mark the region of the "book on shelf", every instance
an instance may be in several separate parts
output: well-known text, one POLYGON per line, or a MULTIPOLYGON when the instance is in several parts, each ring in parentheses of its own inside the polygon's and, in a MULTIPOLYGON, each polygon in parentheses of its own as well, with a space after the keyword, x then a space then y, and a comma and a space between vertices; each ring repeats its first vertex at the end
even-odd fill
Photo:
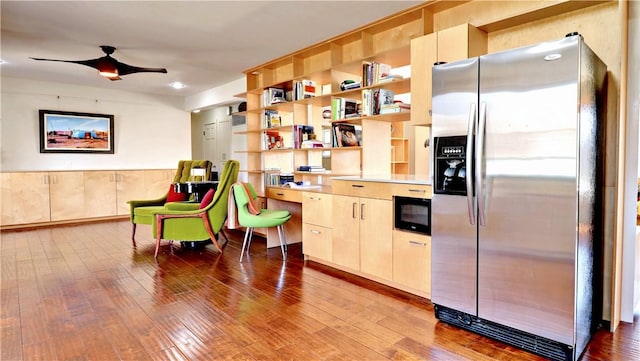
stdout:
POLYGON ((378 84, 379 84, 396 81, 401 80, 405 79, 404 78, 402 75, 396 74, 389 74, 389 75, 382 77, 378 80, 378 84))
POLYGON ((278 131, 265 131, 264 134, 265 145, 264 149, 269 149, 267 150, 282 148, 284 147, 282 135, 281 137, 278 131))
POLYGON ((380 114, 381 107, 385 105, 393 104, 395 94, 392 90, 377 88, 375 89, 367 89, 363 90, 362 95, 363 98, 362 103, 362 115, 365 116, 377 115, 380 114))
POLYGON ((400 102, 395 102, 391 104, 385 104, 381 105, 380 112, 379 114, 386 114, 404 112, 409 112, 411 108, 410 104, 408 104, 400 102))
POLYGON ((375 62, 363 62, 363 67, 362 82, 364 87, 375 85, 379 83, 380 79, 388 77, 391 73, 391 66, 387 64, 383 63, 375 62))
POLYGON ((361 126, 352 124, 342 123, 333 124, 334 139, 333 144, 334 147, 346 147, 357 146, 361 145, 361 126))
POLYGON ((360 101, 354 99, 342 98, 333 98, 331 108, 331 116, 332 120, 338 120, 351 118, 360 116, 360 101))
POLYGON ((308 165, 304 165, 306 166, 300 166, 298 167, 298 171, 303 172, 325 172, 326 170, 324 167, 320 166, 308 165))
POLYGON ((276 110, 265 110, 264 113, 263 118, 263 122, 264 128, 280 127, 281 123, 281 117, 276 110))
POLYGON ((270 87, 264 90, 262 95, 263 101, 263 106, 267 106, 280 103, 286 102, 285 92, 283 88, 270 87))
POLYGON ((309 139, 310 135, 314 133, 314 127, 309 125, 294 125, 293 128, 294 148, 297 149, 301 148, 303 142, 309 139))

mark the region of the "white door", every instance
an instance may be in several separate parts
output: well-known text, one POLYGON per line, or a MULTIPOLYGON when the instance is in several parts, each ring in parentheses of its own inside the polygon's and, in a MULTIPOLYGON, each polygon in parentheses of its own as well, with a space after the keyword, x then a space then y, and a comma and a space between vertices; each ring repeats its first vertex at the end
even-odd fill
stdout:
POLYGON ((203 159, 209 160, 213 163, 212 171, 216 171, 219 169, 216 167, 217 163, 217 158, 218 156, 216 146, 216 137, 217 139, 216 124, 214 123, 207 123, 203 125, 203 159))

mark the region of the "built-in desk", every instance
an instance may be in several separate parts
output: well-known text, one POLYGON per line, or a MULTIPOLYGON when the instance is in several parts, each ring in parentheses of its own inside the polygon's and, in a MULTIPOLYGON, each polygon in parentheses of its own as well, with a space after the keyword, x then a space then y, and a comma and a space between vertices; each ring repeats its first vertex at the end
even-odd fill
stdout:
MULTIPOLYGON (((286 209, 291 213, 292 217, 285 225, 286 238, 289 244, 302 242, 302 212, 303 192, 308 192, 331 193, 331 187, 327 186, 301 186, 293 188, 282 186, 272 186, 266 188, 265 194, 267 198, 267 209, 286 209)), ((279 247, 279 242, 276 228, 270 228, 266 230, 267 248, 275 247, 279 247)))

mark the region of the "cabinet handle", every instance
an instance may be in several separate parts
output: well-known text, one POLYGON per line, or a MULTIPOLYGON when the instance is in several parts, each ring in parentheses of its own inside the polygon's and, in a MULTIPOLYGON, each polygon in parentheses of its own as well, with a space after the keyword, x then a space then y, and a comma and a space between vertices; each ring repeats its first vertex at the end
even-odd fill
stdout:
POLYGON ((361 208, 360 211, 360 219, 363 220, 364 220, 364 210, 365 204, 361 204, 360 207, 361 208))
POLYGON ((422 242, 410 240, 408 241, 410 244, 422 246, 426 246, 426 243, 424 242, 422 242))
POLYGON ((415 192, 424 193, 427 191, 420 189, 409 189, 409 192, 415 192))
POLYGON ((280 196, 284 196, 284 194, 282 193, 276 193, 276 195, 280 196))
POLYGON ((354 202, 352 204, 352 218, 356 219, 357 218, 356 215, 356 211, 357 213, 356 208, 357 204, 358 203, 354 202))
POLYGON ((49 175, 43 175, 43 184, 49 184, 50 182, 49 175))
POLYGON ((316 234, 321 234, 321 232, 317 230, 310 230, 311 233, 316 234))
POLYGON ((309 199, 312 200, 321 200, 321 198, 317 197, 310 196, 309 199))
POLYGON ((357 188, 364 188, 364 185, 354 184, 353 184, 350 186, 357 188))

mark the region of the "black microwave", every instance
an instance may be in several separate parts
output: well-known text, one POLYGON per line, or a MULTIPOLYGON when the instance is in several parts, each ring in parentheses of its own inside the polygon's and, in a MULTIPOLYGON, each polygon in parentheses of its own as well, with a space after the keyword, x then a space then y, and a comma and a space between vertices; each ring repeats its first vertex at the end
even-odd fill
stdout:
POLYGON ((427 235, 431 234, 431 199, 395 196, 394 196, 394 225, 395 229, 414 232, 427 235))

